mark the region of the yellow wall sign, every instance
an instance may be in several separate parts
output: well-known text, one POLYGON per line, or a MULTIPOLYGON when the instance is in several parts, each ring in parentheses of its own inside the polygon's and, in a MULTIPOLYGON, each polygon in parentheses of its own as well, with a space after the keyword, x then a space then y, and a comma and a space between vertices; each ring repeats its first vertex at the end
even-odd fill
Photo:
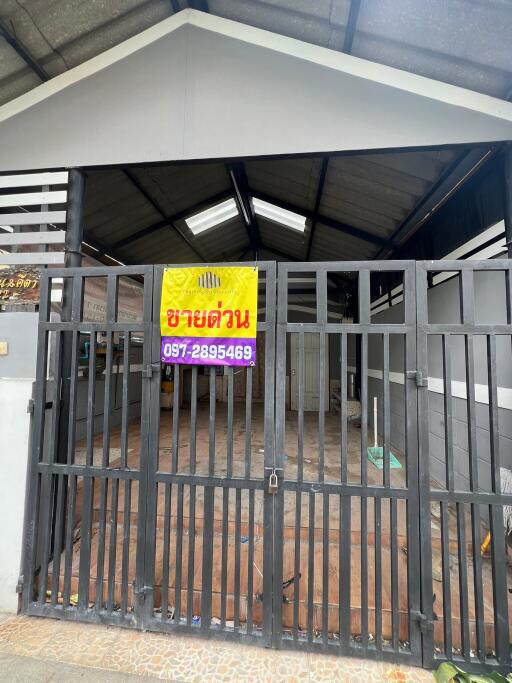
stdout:
POLYGON ((162 339, 161 344, 161 361, 167 363, 203 364, 210 365, 255 365, 256 348, 258 277, 258 268, 253 266, 233 267, 226 266, 216 267, 205 266, 172 268, 166 269, 163 275, 160 317, 162 339))

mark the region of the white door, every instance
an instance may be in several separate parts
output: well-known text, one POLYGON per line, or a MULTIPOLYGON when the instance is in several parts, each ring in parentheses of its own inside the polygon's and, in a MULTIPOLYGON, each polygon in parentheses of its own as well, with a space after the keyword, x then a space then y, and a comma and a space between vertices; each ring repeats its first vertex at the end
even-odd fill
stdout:
MULTIPOLYGON (((304 392, 304 411, 318 411, 320 394, 319 367, 320 351, 320 335, 316 333, 304 333, 304 377, 305 381, 304 392)), ((299 364, 299 337, 298 333, 292 333, 290 341, 291 346, 290 351, 291 378, 290 385, 291 396, 290 401, 292 410, 298 410, 298 386, 299 364)), ((329 389, 328 342, 325 337, 326 348, 325 357, 326 362, 325 373, 325 381, 323 389, 325 393, 325 410, 329 411, 329 389)))

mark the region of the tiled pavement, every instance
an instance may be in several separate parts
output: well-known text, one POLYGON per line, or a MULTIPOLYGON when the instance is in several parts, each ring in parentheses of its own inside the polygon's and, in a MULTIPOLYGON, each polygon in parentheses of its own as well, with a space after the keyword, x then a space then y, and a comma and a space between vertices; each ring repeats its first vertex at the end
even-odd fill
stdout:
MULTIPOLYGON (((146 633, 104 626, 37 618, 0 615, 0 654, 35 658, 42 663, 46 662, 95 668, 109 672, 118 672, 184 683, 300 683, 349 683, 372 682, 432 683, 432 674, 421 669, 356 659, 297 652, 278 651, 243 645, 171 635, 146 633)), ((65 680, 54 676, 53 681, 65 680)))

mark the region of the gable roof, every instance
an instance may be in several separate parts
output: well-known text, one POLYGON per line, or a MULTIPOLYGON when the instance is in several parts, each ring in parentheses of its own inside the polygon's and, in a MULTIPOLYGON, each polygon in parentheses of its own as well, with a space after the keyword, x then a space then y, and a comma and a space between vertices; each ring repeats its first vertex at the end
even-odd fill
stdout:
POLYGON ((0 171, 275 155, 357 150, 406 148, 479 143, 512 139, 512 104, 506 102, 235 22, 188 9, 0 107, 0 171))
POLYGON ((503 99, 512 98, 512 65, 510 43, 512 28, 512 4, 506 0, 381 0, 199 0, 110 0, 106 2, 71 2, 67 0, 22 0, 3 0, 0 4, 0 42, 0 105, 32 89, 40 83, 76 66, 190 6, 212 14, 362 58, 503 99))

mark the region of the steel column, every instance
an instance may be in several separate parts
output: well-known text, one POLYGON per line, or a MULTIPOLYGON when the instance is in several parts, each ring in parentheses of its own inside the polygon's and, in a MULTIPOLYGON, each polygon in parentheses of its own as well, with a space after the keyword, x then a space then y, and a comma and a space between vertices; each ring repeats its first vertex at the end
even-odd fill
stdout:
POLYGON ((505 146, 504 151, 504 172, 503 176, 504 182, 504 211, 505 233, 508 257, 512 259, 512 143, 508 142, 505 146))

